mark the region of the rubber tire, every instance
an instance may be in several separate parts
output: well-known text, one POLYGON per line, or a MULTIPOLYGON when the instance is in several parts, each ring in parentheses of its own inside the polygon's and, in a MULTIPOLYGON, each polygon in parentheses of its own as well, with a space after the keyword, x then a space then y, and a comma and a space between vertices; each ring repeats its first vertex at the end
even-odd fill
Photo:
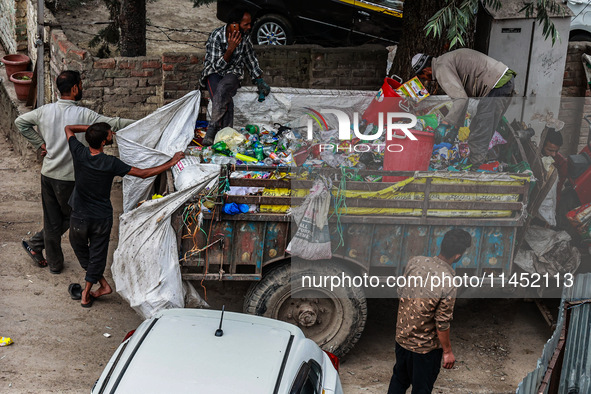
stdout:
MULTIPOLYGON (((264 275, 261 281, 252 284, 246 296, 244 304, 244 312, 256 315, 277 318, 277 314, 281 305, 276 305, 291 293, 292 285, 301 289, 301 275, 311 274, 320 275, 336 275, 341 276, 344 270, 345 275, 352 275, 334 262, 317 261, 307 267, 301 267, 298 263, 297 271, 292 276, 292 266, 288 263, 274 268, 264 275)), ((364 329, 367 317, 367 303, 363 289, 354 287, 347 288, 339 288, 332 293, 332 302, 338 302, 342 310, 342 325, 330 339, 319 341, 316 338, 312 338, 322 349, 334 354, 340 358, 344 356, 350 351, 360 338, 364 329)), ((305 335, 307 328, 300 326, 305 335)), ((284 320, 297 325, 294 320, 284 320)), ((290 296, 287 300, 293 300, 290 296)))
POLYGON ((574 33, 570 38, 569 36, 569 41, 573 42, 576 41, 591 41, 591 34, 587 33, 574 33))
POLYGON ((259 18, 258 18, 253 28, 251 35, 252 42, 256 45, 284 45, 282 44, 260 44, 257 39, 258 32, 262 25, 266 23, 271 22, 278 24, 282 28, 285 33, 286 37, 286 45, 292 44, 294 39, 293 33, 293 29, 291 23, 287 19, 280 15, 274 14, 267 14, 259 18))

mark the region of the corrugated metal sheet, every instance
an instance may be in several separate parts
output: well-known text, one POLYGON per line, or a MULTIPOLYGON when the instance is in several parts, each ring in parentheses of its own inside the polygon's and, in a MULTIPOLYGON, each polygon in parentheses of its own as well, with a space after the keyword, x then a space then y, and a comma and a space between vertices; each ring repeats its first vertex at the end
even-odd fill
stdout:
MULTIPOLYGON (((559 393, 591 393, 591 303, 586 303, 570 306, 570 317, 566 342, 565 354, 561 373, 559 393)), ((586 300, 591 299, 591 274, 577 276, 574 286, 567 291, 567 299, 571 301, 586 300)))
MULTIPOLYGON (((560 386, 560 393, 591 393, 591 304, 587 303, 571 307, 567 339, 565 346, 565 354, 561 373, 560 386)), ((564 303, 568 302, 591 299, 591 274, 576 275, 574 286, 564 290, 560 308, 559 318, 554 333, 544 347, 542 355, 538 360, 536 369, 527 375, 519 385, 516 394, 536 394, 550 361, 560 339, 560 335, 565 322, 564 303)))

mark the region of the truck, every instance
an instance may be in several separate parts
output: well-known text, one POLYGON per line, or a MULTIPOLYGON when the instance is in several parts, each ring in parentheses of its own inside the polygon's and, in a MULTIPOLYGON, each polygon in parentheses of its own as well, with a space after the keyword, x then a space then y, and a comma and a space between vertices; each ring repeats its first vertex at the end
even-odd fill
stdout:
POLYGON ((473 244, 454 268, 458 275, 498 276, 513 273, 513 254, 527 220, 526 207, 530 190, 530 176, 522 173, 482 174, 443 171, 431 172, 398 172, 339 168, 319 169, 292 167, 222 165, 219 180, 235 187, 262 188, 266 191, 284 190, 284 193, 266 193, 259 195, 232 195, 221 189, 208 204, 210 212, 203 212, 201 226, 195 216, 203 210, 203 198, 188 202, 173 215, 172 223, 177 232, 182 279, 192 281, 249 281, 251 285, 244 297, 244 312, 286 321, 296 325, 325 350, 341 357, 351 350, 362 334, 367 318, 366 292, 373 290, 362 286, 346 286, 333 289, 301 282, 303 276, 372 277, 377 288, 384 288, 388 278, 403 274, 406 263, 413 255, 437 255, 444 234, 451 228, 459 227, 472 234, 473 244), (306 197, 293 191, 308 190, 320 176, 332 179, 333 184, 329 219, 332 259, 298 262, 285 250, 297 228, 288 214, 287 208, 301 204, 306 197), (260 211, 230 215, 222 212, 222 206, 229 203, 256 205, 260 211), (276 175, 262 179, 244 175, 254 172, 276 175), (374 181, 384 176, 395 177, 396 182, 374 181), (343 190, 356 192, 347 194, 343 190))

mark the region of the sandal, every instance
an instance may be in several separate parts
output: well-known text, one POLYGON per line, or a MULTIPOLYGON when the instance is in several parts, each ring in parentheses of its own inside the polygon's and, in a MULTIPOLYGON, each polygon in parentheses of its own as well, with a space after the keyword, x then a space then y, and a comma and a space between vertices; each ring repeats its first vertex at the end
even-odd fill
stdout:
POLYGON ((34 251, 28 244, 25 240, 22 240, 22 247, 31 258, 38 266, 38 267, 43 268, 47 266, 48 265, 46 260, 43 256, 42 252, 40 253, 34 251))
POLYGON ((84 308, 90 308, 95 300, 95 297, 91 296, 89 296, 89 302, 85 304, 86 303, 81 303, 81 306, 84 308))
POLYGON ((82 294, 82 288, 80 284, 76 283, 71 283, 68 288, 68 291, 71 297, 71 299, 76 300, 81 300, 82 294))

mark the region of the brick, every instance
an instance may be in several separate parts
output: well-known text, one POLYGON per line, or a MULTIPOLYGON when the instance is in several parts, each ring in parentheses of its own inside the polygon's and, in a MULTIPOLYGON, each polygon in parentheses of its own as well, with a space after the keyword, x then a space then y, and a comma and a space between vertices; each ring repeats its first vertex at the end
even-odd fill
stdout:
POLYGON ((161 62, 157 60, 151 60, 149 61, 145 61, 141 63, 141 68, 144 69, 152 69, 161 68, 161 62))
POLYGON ((191 55, 189 58, 189 60, 190 64, 199 64, 201 58, 194 55, 191 55))
POLYGON ((147 85, 150 86, 160 85, 162 82, 162 78, 159 74, 158 76, 150 77, 147 80, 147 85))
POLYGON ((130 103, 137 103, 144 102, 145 98, 143 96, 139 95, 131 95, 126 98, 126 101, 130 103))
POLYGON ((98 99, 103 97, 103 89, 101 88, 87 88, 89 89, 84 89, 83 94, 85 99, 98 99))
POLYGON ((68 53, 82 60, 83 60, 87 57, 88 53, 87 51, 83 50, 75 49, 71 49, 68 53))
POLYGON ((182 63, 187 61, 187 56, 183 55, 164 54, 162 58, 162 63, 182 63))
POLYGON ((117 65, 117 68, 120 69, 136 69, 138 64, 137 62, 125 60, 120 60, 117 65))
POLYGON ((110 79, 104 79, 94 80, 89 82, 89 86, 94 87, 109 87, 113 86, 113 79, 112 79, 108 78, 110 79))
POLYGON ((156 90, 157 90, 155 86, 150 86, 152 87, 142 87, 135 89, 134 88, 134 92, 141 95, 148 96, 156 94, 156 90))
POLYGON ((113 81, 113 85, 116 87, 121 87, 134 88, 138 86, 138 79, 119 78, 115 78, 113 81))
POLYGON ((103 69, 114 69, 116 64, 115 59, 111 58, 106 58, 108 59, 99 59, 95 61, 94 60, 93 66, 94 68, 103 69))
POLYGON ((106 69, 105 72, 104 77, 107 78, 124 78, 132 76, 130 70, 124 70, 106 69))
POLYGON ((65 40, 59 40, 58 43, 59 50, 65 54, 69 51, 68 50, 74 45, 70 42, 65 40))
POLYGON ((172 64, 165 64, 162 66, 162 70, 167 71, 173 71, 174 69, 174 65, 172 64))
POLYGON ((129 94, 130 90, 131 89, 119 87, 114 88, 110 87, 105 87, 104 89, 104 93, 105 95, 109 95, 124 96, 129 94))
POLYGON ((154 75, 154 71, 150 70, 139 71, 137 70, 131 70, 131 76, 134 77, 150 77, 154 75))

